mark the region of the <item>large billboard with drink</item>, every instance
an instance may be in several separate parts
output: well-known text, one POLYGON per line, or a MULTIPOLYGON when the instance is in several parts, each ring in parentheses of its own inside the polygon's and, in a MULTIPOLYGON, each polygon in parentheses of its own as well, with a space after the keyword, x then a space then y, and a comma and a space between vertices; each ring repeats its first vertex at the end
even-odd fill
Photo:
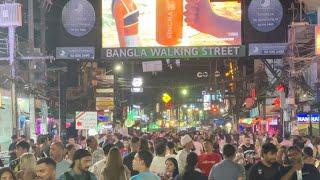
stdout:
POLYGON ((230 46, 241 45, 241 3, 238 1, 211 2, 208 0, 102 0, 102 48, 143 48, 150 47, 154 48, 161 47, 184 47, 215 46, 230 46))

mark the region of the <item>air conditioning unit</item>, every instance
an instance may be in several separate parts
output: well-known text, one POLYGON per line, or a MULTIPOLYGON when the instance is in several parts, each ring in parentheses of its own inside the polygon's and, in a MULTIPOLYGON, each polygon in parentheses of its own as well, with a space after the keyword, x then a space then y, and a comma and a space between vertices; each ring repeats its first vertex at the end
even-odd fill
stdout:
POLYGON ((22 5, 18 3, 3 3, 5 4, 0 4, 0 27, 18 26, 22 26, 22 5))

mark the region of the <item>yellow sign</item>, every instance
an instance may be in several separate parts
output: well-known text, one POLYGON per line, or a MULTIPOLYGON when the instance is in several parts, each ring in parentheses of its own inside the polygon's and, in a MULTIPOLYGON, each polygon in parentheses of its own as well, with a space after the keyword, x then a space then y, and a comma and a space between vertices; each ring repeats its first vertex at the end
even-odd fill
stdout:
POLYGON ((317 25, 315 28, 315 52, 316 50, 315 54, 317 55, 320 55, 320 25, 317 25))
POLYGON ((171 97, 168 93, 164 93, 162 97, 162 101, 165 103, 167 103, 171 101, 171 97))

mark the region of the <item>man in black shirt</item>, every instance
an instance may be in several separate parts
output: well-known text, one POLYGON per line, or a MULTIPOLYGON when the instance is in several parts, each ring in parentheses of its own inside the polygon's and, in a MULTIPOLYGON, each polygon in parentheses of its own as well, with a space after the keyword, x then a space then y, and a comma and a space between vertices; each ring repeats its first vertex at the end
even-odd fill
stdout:
POLYGON ((255 148, 253 144, 251 144, 251 139, 250 137, 246 135, 244 140, 244 144, 241 147, 243 151, 244 157, 245 162, 244 163, 245 170, 248 171, 251 166, 255 163, 255 148))
POLYGON ((280 174, 281 180, 300 180, 298 179, 307 180, 316 180, 320 179, 320 175, 319 172, 314 165, 310 164, 303 163, 302 158, 302 152, 298 147, 294 146, 293 146, 288 149, 287 154, 289 162, 290 165, 286 167, 282 167, 280 171, 280 174))
POLYGON ((264 144, 263 144, 261 152, 262 156, 262 161, 259 162, 252 166, 249 171, 248 180, 275 180, 279 179, 278 174, 279 174, 280 166, 276 161, 277 152, 277 148, 274 144, 270 143, 266 143, 264 144))
POLYGON ((131 151, 125 158, 124 156, 123 164, 126 165, 131 172, 131 176, 133 176, 139 174, 139 172, 138 171, 134 171, 132 166, 133 164, 133 160, 135 156, 135 155, 139 150, 140 152, 140 139, 137 137, 133 137, 131 140, 131 151))
POLYGON ((24 141, 21 141, 16 144, 16 148, 15 152, 17 157, 16 159, 10 162, 9 166, 12 171, 16 172, 20 171, 20 157, 25 153, 29 152, 30 146, 28 142, 24 141))
POLYGON ((16 155, 15 151, 17 142, 18 140, 17 135, 12 135, 11 139, 12 141, 12 142, 9 147, 9 149, 10 161, 15 160, 17 158, 16 155))

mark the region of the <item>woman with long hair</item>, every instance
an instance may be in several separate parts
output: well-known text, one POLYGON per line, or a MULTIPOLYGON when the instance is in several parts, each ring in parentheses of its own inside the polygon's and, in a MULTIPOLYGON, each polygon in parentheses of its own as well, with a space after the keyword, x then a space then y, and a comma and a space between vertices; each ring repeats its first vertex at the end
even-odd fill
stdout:
POLYGON ((17 180, 17 179, 13 171, 9 168, 4 168, 0 169, 0 179, 3 180, 1 179, 10 180, 17 180))
POLYGON ((36 157, 31 153, 26 153, 22 155, 20 159, 20 170, 17 174, 17 178, 20 180, 31 180, 35 179, 36 175, 36 162, 37 164, 36 157))
POLYGON ((161 176, 162 180, 172 180, 179 174, 178 163, 176 159, 171 157, 169 158, 165 161, 166 168, 166 172, 162 177, 161 176))
POLYGON ((103 170, 102 175, 99 180, 129 180, 130 176, 130 172, 128 168, 124 165, 123 164, 122 157, 120 151, 116 148, 115 147, 111 149, 108 155, 108 157, 105 169, 103 170))
POLYGON ((192 152, 187 156, 187 162, 183 173, 177 176, 176 176, 175 180, 207 180, 207 177, 203 174, 199 171, 201 170, 196 169, 196 166, 198 162, 198 157, 196 153, 192 152))

